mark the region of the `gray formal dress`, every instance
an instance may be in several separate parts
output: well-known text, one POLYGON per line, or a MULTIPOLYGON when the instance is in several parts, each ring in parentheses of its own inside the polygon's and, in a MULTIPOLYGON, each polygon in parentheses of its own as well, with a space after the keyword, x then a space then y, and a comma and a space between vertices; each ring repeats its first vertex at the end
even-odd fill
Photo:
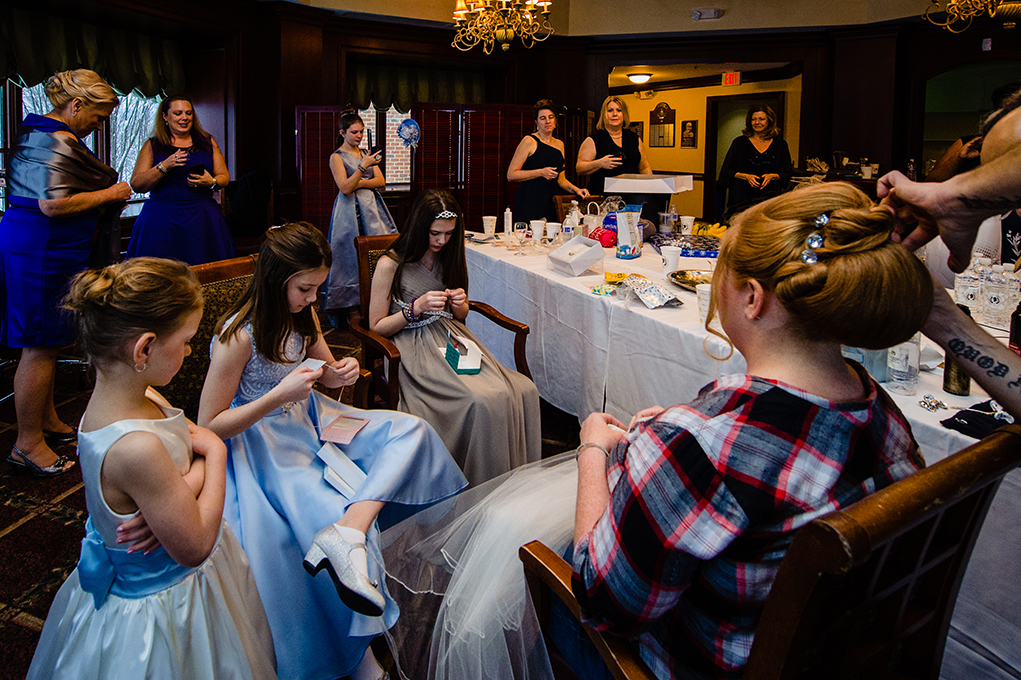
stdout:
MULTIPOLYGON (((355 237, 363 235, 380 235, 397 233, 397 228, 381 196, 375 189, 359 189, 347 196, 339 191, 334 204, 329 230, 329 239, 333 256, 333 262, 326 283, 326 309, 339 309, 359 304, 358 266, 354 245, 355 237)), ((340 150, 333 152, 340 156, 349 177, 355 174, 360 159, 340 150)), ((376 171, 374 166, 362 173, 362 178, 371 179, 376 171)))
MULTIPOLYGON (((400 409, 425 419, 434 427, 471 484, 478 484, 525 463, 539 460, 541 456, 541 433, 538 389, 528 378, 501 365, 461 321, 437 315, 430 323, 417 327, 406 327, 391 338, 401 352, 400 377, 400 409), (448 330, 473 340, 482 349, 482 368, 479 374, 456 374, 437 348, 446 346, 448 330)), ((411 263, 404 267, 401 284, 401 299, 407 303, 429 291, 444 289, 439 262, 431 272, 420 263, 411 263)), ((401 307, 392 299, 389 313, 398 313, 401 307)))

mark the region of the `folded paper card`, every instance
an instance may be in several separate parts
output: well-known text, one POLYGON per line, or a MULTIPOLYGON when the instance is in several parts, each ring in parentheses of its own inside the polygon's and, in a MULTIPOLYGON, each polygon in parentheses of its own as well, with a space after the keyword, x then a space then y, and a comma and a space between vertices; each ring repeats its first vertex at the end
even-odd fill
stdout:
POLYGON ((446 347, 438 347, 439 351, 444 355, 448 364, 459 374, 478 374, 481 369, 481 351, 477 344, 465 337, 448 333, 448 341, 446 347))
POLYGON ((603 259, 605 254, 600 243, 592 239, 581 236, 576 236, 558 249, 549 254, 548 259, 552 269, 568 276, 578 276, 603 259))
POLYGON ((369 419, 346 415, 341 415, 328 424, 322 431, 320 438, 324 441, 334 442, 340 444, 349 444, 353 438, 368 421, 369 419))
POLYGON ((324 479, 347 497, 351 497, 366 479, 366 474, 335 444, 327 441, 316 454, 327 465, 324 474, 324 479))

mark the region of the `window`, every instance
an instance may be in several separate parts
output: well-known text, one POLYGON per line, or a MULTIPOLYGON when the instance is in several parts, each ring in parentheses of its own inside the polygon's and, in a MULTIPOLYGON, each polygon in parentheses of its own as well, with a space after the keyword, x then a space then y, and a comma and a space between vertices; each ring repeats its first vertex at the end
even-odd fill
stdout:
MULTIPOLYGON (((411 148, 404 145, 397 135, 397 128, 403 120, 410 118, 410 113, 401 113, 392 105, 388 110, 377 111, 374 107, 358 111, 365 124, 366 131, 371 133, 373 144, 382 146, 384 155, 381 165, 386 181, 386 190, 410 190, 411 148), (381 136, 378 131, 384 132, 381 136)), ((361 148, 370 149, 368 141, 369 133, 363 137, 361 148)))
MULTIPOLYGON (((120 97, 120 104, 115 108, 105 129, 109 136, 109 148, 105 147, 96 133, 91 134, 84 140, 87 146, 117 171, 121 180, 126 181, 130 179, 138 153, 143 143, 150 137, 160 101, 160 97, 148 98, 133 92, 120 97)), ((5 112, 17 112, 20 116, 14 116, 18 122, 31 112, 42 116, 53 108, 45 94, 45 86, 40 84, 30 88, 23 88, 9 80, 2 88, 4 103, 0 108, 0 115, 5 112), (20 97, 20 113, 16 99, 20 97)), ((128 207, 121 215, 126 217, 138 214, 148 194, 132 194, 128 207)), ((17 130, 17 122, 8 128, 0 116, 0 130, 17 130)), ((4 140, 0 146, 0 151, 8 151, 11 140, 4 140)), ((0 210, 6 209, 6 197, 0 194, 0 210)), ((6 161, 5 153, 0 163, 6 161)))

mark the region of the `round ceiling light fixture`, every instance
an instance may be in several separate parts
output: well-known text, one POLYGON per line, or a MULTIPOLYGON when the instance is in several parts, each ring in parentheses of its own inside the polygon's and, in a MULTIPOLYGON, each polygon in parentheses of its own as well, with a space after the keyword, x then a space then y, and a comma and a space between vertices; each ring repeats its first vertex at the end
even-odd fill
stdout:
POLYGON ((627 76, 630 81, 635 84, 643 84, 647 82, 652 78, 652 74, 646 73, 634 73, 627 76))

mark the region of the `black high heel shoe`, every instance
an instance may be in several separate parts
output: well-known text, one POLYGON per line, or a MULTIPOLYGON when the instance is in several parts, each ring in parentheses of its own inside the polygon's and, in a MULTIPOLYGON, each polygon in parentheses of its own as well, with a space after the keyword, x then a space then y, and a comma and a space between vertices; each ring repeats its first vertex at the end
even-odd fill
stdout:
POLYGON ((352 544, 344 540, 332 524, 318 531, 303 561, 304 568, 310 575, 314 576, 325 567, 332 578, 339 597, 345 605, 355 612, 368 616, 381 616, 385 606, 385 600, 373 583, 354 567, 349 554, 355 548, 365 549, 365 543, 352 544))
POLYGON ((77 429, 72 427, 71 432, 64 433, 47 430, 42 430, 44 441, 52 448, 65 445, 73 445, 77 443, 78 434, 77 429))
POLYGON ((73 464, 65 469, 64 467, 69 460, 67 456, 60 456, 54 464, 46 467, 42 467, 33 462, 23 450, 19 449, 16 445, 12 447, 12 453, 7 457, 7 461, 16 466, 24 469, 33 476, 39 478, 55 477, 67 473, 74 469, 75 465, 73 464), (15 453, 21 458, 21 460, 14 458, 15 453))

